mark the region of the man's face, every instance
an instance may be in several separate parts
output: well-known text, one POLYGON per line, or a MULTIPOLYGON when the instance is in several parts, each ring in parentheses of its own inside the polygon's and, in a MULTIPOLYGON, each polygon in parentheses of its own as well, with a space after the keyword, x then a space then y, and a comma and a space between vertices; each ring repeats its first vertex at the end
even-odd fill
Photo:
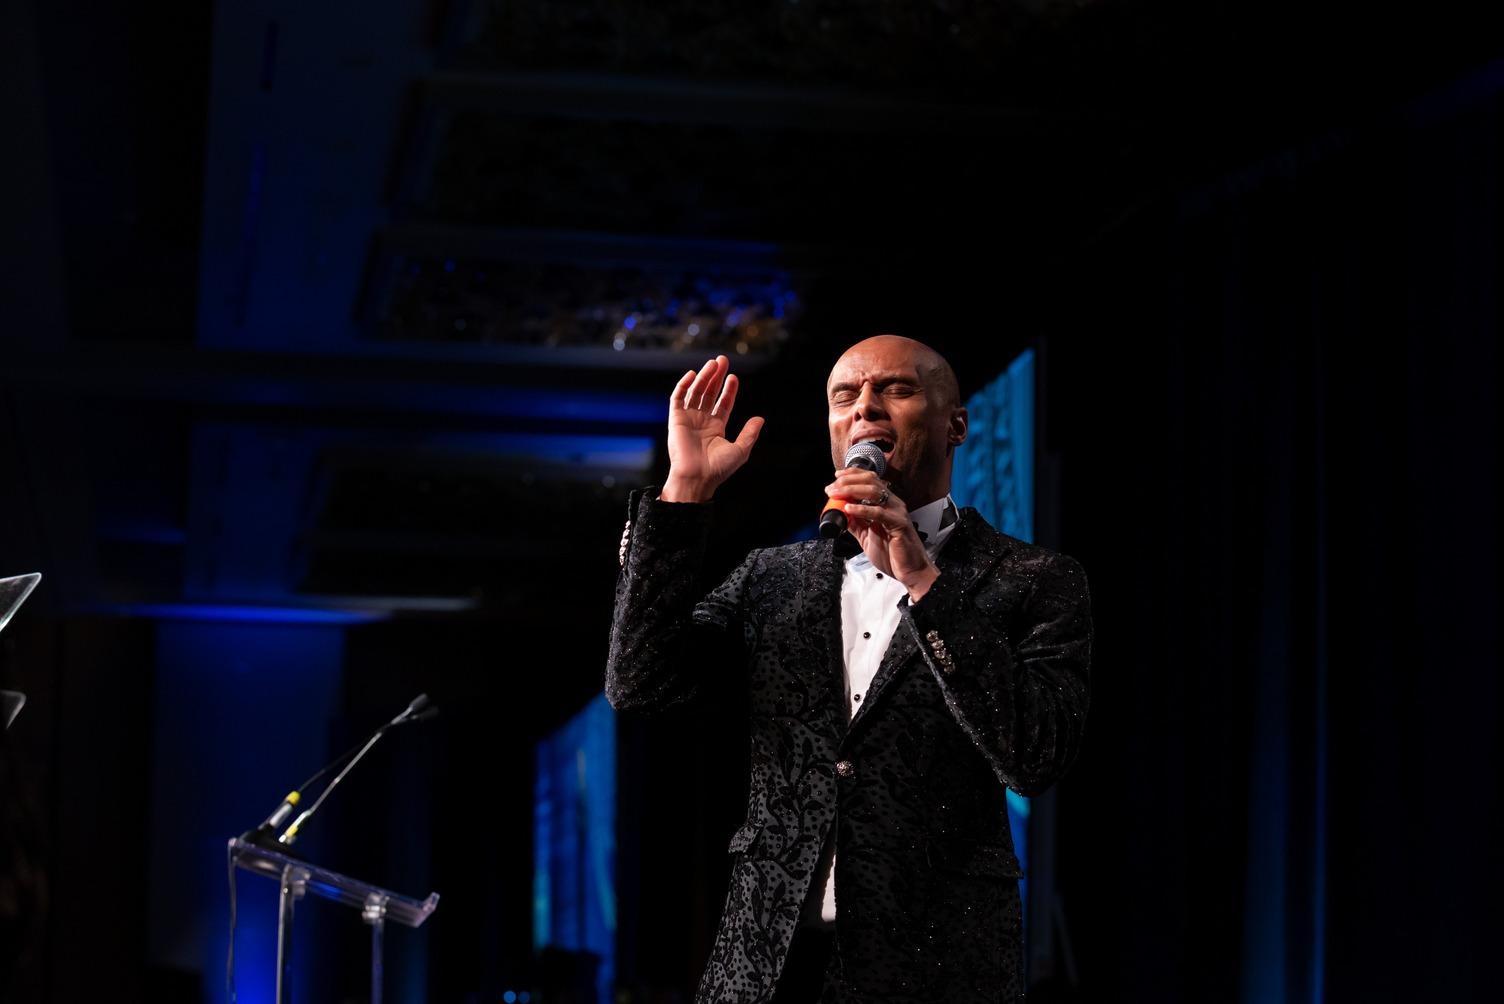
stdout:
POLYGON ((847 351, 836 364, 827 383, 828 419, 833 465, 841 469, 847 450, 857 441, 876 440, 889 463, 884 477, 911 507, 940 497, 949 489, 949 445, 957 432, 964 439, 964 410, 949 405, 927 351, 918 344, 889 335, 865 340, 847 351))

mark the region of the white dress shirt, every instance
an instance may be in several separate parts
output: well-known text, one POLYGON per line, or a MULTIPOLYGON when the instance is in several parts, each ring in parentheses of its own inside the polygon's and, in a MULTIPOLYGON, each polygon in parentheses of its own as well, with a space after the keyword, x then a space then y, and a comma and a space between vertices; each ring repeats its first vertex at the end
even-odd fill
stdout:
MULTIPOLYGON (((864 552, 846 560, 841 590, 842 640, 848 713, 853 718, 866 695, 900 620, 899 603, 908 591, 900 582, 876 569, 864 552)), ((911 512, 910 517, 925 544, 932 562, 957 524, 958 510, 952 498, 948 495, 911 512)), ((836 908, 834 884, 834 835, 832 831, 816 882, 824 881, 823 903, 816 918, 808 907, 804 923, 829 925, 835 922, 836 908)))

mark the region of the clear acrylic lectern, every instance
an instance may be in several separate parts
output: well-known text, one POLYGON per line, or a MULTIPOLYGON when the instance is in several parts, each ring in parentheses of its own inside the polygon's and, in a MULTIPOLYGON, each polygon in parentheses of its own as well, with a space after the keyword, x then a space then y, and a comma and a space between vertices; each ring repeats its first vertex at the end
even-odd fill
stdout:
MULTIPOLYGON (((23 575, 0 578, 0 629, 3 629, 13 615, 41 579, 40 573, 30 573, 23 575)), ((22 693, 0 689, 0 729, 7 729, 25 704, 27 698, 22 693)))
POLYGON ((274 879, 280 883, 276 994, 277 1004, 287 1004, 291 930, 295 903, 309 892, 360 910, 362 918, 372 928, 371 1002, 380 1004, 382 997, 382 960, 385 923, 389 920, 414 928, 420 926, 436 908, 440 895, 431 892, 425 900, 415 900, 313 865, 301 859, 235 838, 229 842, 230 854, 237 867, 274 879))

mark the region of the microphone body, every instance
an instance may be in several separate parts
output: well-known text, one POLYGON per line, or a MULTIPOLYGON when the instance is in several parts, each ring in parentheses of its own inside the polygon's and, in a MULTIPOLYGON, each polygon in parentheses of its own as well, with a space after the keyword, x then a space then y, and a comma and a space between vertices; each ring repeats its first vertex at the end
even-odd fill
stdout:
MULTIPOLYGON (((241 834, 240 839, 245 842, 272 849, 279 850, 284 849, 278 844, 276 831, 281 827, 301 800, 302 794, 301 789, 290 791, 280 805, 258 826, 241 834)), ((305 783, 304 788, 311 782, 305 783)))
MULTIPOLYGON (((872 471, 880 477, 885 473, 887 464, 886 459, 881 449, 870 440, 852 445, 844 457, 844 466, 848 468, 860 468, 872 471)), ((819 520, 819 533, 822 538, 834 539, 847 531, 849 524, 844 508, 845 501, 833 498, 827 501, 819 520)))

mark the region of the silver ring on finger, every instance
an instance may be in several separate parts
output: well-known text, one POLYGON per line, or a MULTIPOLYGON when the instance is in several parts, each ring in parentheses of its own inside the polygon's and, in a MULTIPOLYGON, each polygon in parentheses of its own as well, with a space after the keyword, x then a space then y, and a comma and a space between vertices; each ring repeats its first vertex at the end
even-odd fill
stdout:
POLYGON ((875 504, 880 507, 885 506, 890 498, 890 493, 888 489, 884 488, 875 504))

